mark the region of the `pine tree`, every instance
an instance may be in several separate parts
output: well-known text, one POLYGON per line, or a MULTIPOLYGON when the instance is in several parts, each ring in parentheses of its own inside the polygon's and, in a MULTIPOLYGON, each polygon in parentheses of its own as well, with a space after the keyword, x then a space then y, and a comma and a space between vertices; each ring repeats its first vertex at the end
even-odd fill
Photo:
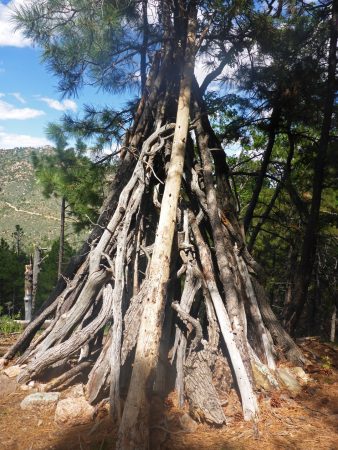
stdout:
POLYGON ((48 125, 47 133, 49 138, 55 142, 56 146, 51 154, 38 155, 34 152, 32 158, 38 182, 42 185, 44 195, 48 198, 53 195, 60 198, 60 226, 59 245, 58 274, 60 277, 63 271, 64 258, 66 214, 76 218, 76 222, 72 225, 78 231, 95 222, 98 216, 99 205, 102 203, 104 183, 104 168, 96 164, 85 155, 86 147, 81 140, 78 140, 75 148, 69 147, 65 133, 61 125, 52 123, 48 125))

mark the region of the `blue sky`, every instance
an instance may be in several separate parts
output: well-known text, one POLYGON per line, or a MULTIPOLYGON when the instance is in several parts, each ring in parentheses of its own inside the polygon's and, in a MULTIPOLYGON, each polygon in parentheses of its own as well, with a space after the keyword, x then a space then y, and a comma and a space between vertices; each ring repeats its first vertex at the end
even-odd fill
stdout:
POLYGON ((57 90, 57 80, 40 61, 41 51, 24 38, 20 32, 14 32, 11 20, 12 8, 23 3, 27 4, 30 0, 1 0, 0 5, 0 148, 10 148, 24 146, 41 146, 49 143, 45 135, 45 129, 48 122, 57 121, 66 112, 77 113, 81 112, 81 108, 84 103, 97 105, 121 103, 124 99, 101 92, 89 87, 80 92, 77 98, 62 99, 57 90))
MULTIPOLYGON (((57 122, 65 112, 69 113, 80 114, 83 104, 90 104, 95 106, 112 105, 116 108, 120 106, 131 93, 122 96, 99 92, 93 88, 87 87, 80 92, 77 98, 62 99, 57 89, 58 80, 48 71, 46 66, 40 62, 41 50, 35 46, 18 31, 14 32, 12 17, 13 9, 17 6, 40 0, 0 0, 0 148, 25 147, 29 146, 36 147, 51 144, 46 137, 45 132, 46 127, 49 122, 57 122)), ((202 60, 198 60, 195 69, 195 75, 200 83, 207 74, 207 68, 202 60)), ((216 88, 211 85, 211 89, 216 88)))

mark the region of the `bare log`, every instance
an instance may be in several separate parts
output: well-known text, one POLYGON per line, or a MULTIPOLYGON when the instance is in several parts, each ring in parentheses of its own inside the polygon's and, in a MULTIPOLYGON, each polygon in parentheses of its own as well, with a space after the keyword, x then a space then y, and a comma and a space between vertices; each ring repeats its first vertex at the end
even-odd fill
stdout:
POLYGON ((36 297, 38 285, 38 281, 40 269, 41 261, 41 249, 37 246, 35 246, 33 260, 33 269, 32 290, 32 315, 34 315, 36 302, 36 297))
POLYGON ((255 332, 256 339, 258 339, 259 343, 258 347, 260 351, 260 358, 267 364, 270 369, 275 370, 276 366, 273 351, 273 343, 270 335, 263 322, 260 310, 257 301, 255 292, 253 288, 250 276, 247 268, 242 257, 238 255, 235 248, 235 254, 238 268, 241 274, 244 284, 248 301, 248 307, 255 332))
POLYGON ((222 299, 219 293, 217 285, 214 278, 214 270, 210 252, 203 240, 194 217, 190 212, 190 222, 201 261, 201 271, 204 276, 206 286, 208 289, 216 312, 223 338, 227 347, 232 365, 236 378, 242 402, 244 420, 251 420, 257 418, 258 410, 258 406, 248 374, 240 353, 237 347, 234 335, 235 330, 231 326, 230 320, 222 299))
MULTIPOLYGON (((182 407, 184 403, 184 367, 186 354, 187 342, 186 337, 178 327, 175 334, 175 339, 173 348, 171 352, 171 360, 174 360, 176 353, 176 388, 180 407, 182 407)), ((185 313, 189 313, 193 302, 197 293, 201 287, 201 282, 194 272, 193 267, 190 261, 187 268, 185 282, 180 303, 180 307, 185 313)))
POLYGON ((199 321, 188 314, 177 302, 173 302, 171 306, 185 323, 190 323, 195 329, 195 337, 190 345, 189 354, 184 365, 184 383, 187 396, 189 403, 191 413, 198 421, 205 421, 217 425, 222 425, 225 421, 225 416, 217 393, 212 381, 212 373, 209 366, 208 350, 204 349, 196 349, 200 344, 207 345, 207 342, 202 340, 203 336, 202 328, 199 321))
POLYGON ((196 29, 196 5, 192 4, 189 18, 187 44, 184 69, 181 84, 171 158, 161 206, 161 212, 153 252, 149 275, 149 285, 148 296, 142 316, 131 381, 119 431, 117 447, 125 449, 137 447, 146 447, 148 442, 148 417, 149 405, 147 399, 148 391, 151 391, 154 380, 154 373, 157 361, 167 284, 170 272, 169 268, 179 194, 184 164, 185 148, 189 124, 191 85, 194 64, 196 29))
POLYGON ((189 409, 192 416, 199 421, 205 421, 211 424, 218 425, 224 424, 226 420, 217 392, 212 381, 212 374, 208 362, 208 357, 203 349, 203 351, 193 351, 187 358, 184 368, 185 378, 184 376, 186 394, 189 402, 189 409))
POLYGON ((281 325, 271 308, 268 302, 265 291, 258 281, 253 276, 252 279, 253 284, 259 304, 261 313, 265 324, 274 340, 281 349, 282 349, 288 360, 298 366, 306 364, 307 360, 298 346, 281 325))
POLYGON ((78 364, 68 371, 64 373, 60 376, 58 378, 54 379, 44 387, 45 392, 46 391, 52 391, 61 387, 61 385, 63 389, 65 387, 65 383, 73 379, 80 374, 86 369, 90 367, 91 363, 90 361, 83 361, 79 364, 78 364))
POLYGON ((101 398, 110 385, 109 378, 111 365, 110 358, 110 352, 112 336, 112 332, 111 330, 107 337, 102 350, 91 371, 89 375, 87 384, 86 389, 86 394, 88 401, 92 404, 97 403, 101 398))
POLYGON ((85 328, 75 331, 68 340, 57 345, 44 352, 42 356, 39 355, 32 361, 28 365, 21 373, 18 380, 20 382, 25 382, 32 378, 36 377, 47 368, 53 364, 64 359, 79 350, 89 338, 96 334, 107 322, 109 318, 112 305, 112 288, 110 284, 108 284, 103 291, 102 302, 102 306, 100 312, 96 318, 88 325, 85 328))
POLYGON ((252 378, 250 359, 246 342, 246 317, 243 302, 236 287, 233 274, 231 267, 235 267, 235 264, 231 264, 231 256, 226 244, 223 227, 220 219, 217 199, 217 195, 213 179, 212 157, 208 145, 208 135, 204 132, 200 117, 197 120, 196 131, 197 139, 203 164, 203 173, 205 185, 207 204, 207 212, 212 230, 216 256, 222 284, 226 299, 227 310, 231 323, 231 327, 235 333, 236 344, 240 352, 248 373, 249 378, 252 378))

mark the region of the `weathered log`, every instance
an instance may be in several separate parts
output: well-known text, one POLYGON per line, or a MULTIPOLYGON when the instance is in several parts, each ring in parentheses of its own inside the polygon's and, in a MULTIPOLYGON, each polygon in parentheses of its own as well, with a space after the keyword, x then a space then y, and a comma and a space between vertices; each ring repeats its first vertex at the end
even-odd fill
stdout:
POLYGON ((246 342, 246 318, 242 299, 235 284, 234 276, 231 266, 236 267, 231 262, 229 252, 224 239, 224 230, 220 219, 216 191, 213 178, 212 158, 208 145, 208 141, 209 137, 204 132, 200 118, 197 118, 196 124, 196 131, 197 139, 203 164, 203 173, 206 191, 207 211, 212 230, 218 267, 220 272, 220 277, 226 299, 227 311, 231 322, 231 326, 235 333, 236 344, 240 351, 242 358, 247 370, 249 378, 252 378, 250 359, 246 342))
POLYGON ((226 420, 217 392, 212 381, 212 374, 208 362, 208 357, 205 350, 199 351, 192 351, 186 360, 184 367, 184 375, 185 389, 189 404, 189 409, 192 416, 199 421, 205 421, 211 424, 218 425, 224 424, 226 420))
POLYGON ((110 386, 109 378, 111 365, 110 358, 110 353, 112 334, 111 330, 107 337, 102 350, 91 371, 89 375, 88 380, 86 387, 86 394, 88 401, 92 404, 96 403, 101 400, 101 399, 110 386))
MULTIPOLYGON (((80 267, 74 279, 69 282, 67 286, 64 290, 62 294, 55 301, 55 306, 54 304, 56 310, 54 319, 50 321, 44 332, 39 335, 30 345, 23 355, 18 359, 18 364, 24 364, 27 360, 27 359, 33 355, 36 348, 46 337, 53 329, 58 320, 61 315, 69 310, 74 303, 79 293, 83 289, 83 284, 86 280, 87 273, 88 267, 88 261, 86 260, 80 267)), ((47 308, 41 316, 44 317, 47 312, 49 308, 47 308)), ((41 328, 43 324, 39 324, 39 328, 41 328)))
POLYGON ((117 240, 117 250, 115 264, 115 274, 113 297, 113 315, 112 338, 112 343, 110 353, 111 364, 110 375, 111 380, 110 385, 110 415, 119 422, 121 417, 119 384, 120 380, 121 352, 122 330, 122 302, 124 293, 125 281, 124 265, 126 257, 127 245, 127 239, 130 225, 133 217, 140 205, 144 188, 144 181, 139 178, 139 186, 135 191, 128 205, 128 210, 124 220, 122 230, 119 232, 117 240))
POLYGON ((270 306, 263 287, 261 285, 253 276, 252 281, 259 304, 261 313, 265 324, 274 340, 286 356, 288 360, 298 366, 302 366, 307 363, 307 360, 300 349, 294 341, 283 328, 272 310, 270 306))
POLYGON ((146 447, 149 438, 148 433, 148 421, 149 405, 147 399, 148 392, 152 387, 158 355, 167 285, 170 272, 170 263, 172 244, 174 234, 178 201, 184 164, 185 148, 189 125, 191 85, 194 64, 196 29, 196 5, 192 3, 189 18, 186 54, 180 91, 171 157, 161 206, 161 210, 149 274, 149 290, 142 317, 131 380, 120 427, 117 448, 129 449, 136 446, 146 447))
POLYGON ((23 370, 18 379, 19 382, 25 382, 32 378, 36 377, 47 368, 58 361, 62 360, 78 351, 88 339, 97 333, 106 324, 109 319, 113 298, 111 285, 109 284, 103 289, 102 302, 102 306, 100 312, 96 318, 84 328, 74 332, 68 340, 57 345, 43 352, 43 355, 38 354, 23 370))
POLYGON ((91 363, 90 361, 82 361, 82 362, 73 367, 68 371, 64 373, 60 376, 58 378, 54 379, 50 382, 44 386, 44 390, 47 391, 52 391, 58 389, 64 389, 65 387, 65 383, 73 379, 80 374, 86 369, 90 367, 91 363))
POLYGON ((24 282, 24 298, 25 316, 25 320, 30 321, 31 321, 32 315, 32 302, 33 282, 32 284, 33 276, 33 269, 32 262, 31 260, 29 265, 25 265, 24 282))
MULTIPOLYGON (((173 348, 171 352, 171 359, 173 363, 176 354, 176 388, 179 405, 182 407, 184 403, 184 368, 187 344, 187 340, 182 331, 178 328, 176 328, 175 339, 173 348)), ((201 282, 195 273, 191 262, 189 262, 186 272, 185 282, 180 302, 180 307, 184 312, 189 313, 193 302, 197 293, 201 287, 201 282)))
POLYGON ((41 261, 41 249, 37 246, 36 245, 34 249, 33 264, 33 268, 32 289, 32 315, 34 315, 36 302, 36 297, 38 285, 38 281, 40 269, 41 261))
MULTIPOLYGON (((25 320, 14 319, 14 322, 18 324, 25 329, 26 327, 27 329, 28 325, 32 322, 25 320)), ((53 321, 49 320, 45 320, 44 324, 40 327, 43 329, 46 329, 51 323, 53 321)))
POLYGON ((217 425, 222 425, 225 421, 225 416, 217 393, 212 381, 212 373, 209 366, 208 350, 204 349, 197 349, 198 346, 208 344, 202 341, 203 335, 202 328, 198 320, 194 318, 183 309, 178 302, 173 302, 172 307, 178 314, 185 323, 190 323, 195 329, 195 337, 190 346, 189 354, 184 364, 184 385, 189 403, 190 411, 195 418, 200 421, 205 421, 217 425))
POLYGON ((239 255, 235 249, 235 254, 238 268, 241 274, 244 284, 247 296, 248 304, 248 308, 253 325, 255 335, 259 342, 258 348, 260 351, 260 356, 263 362, 267 364, 270 369, 275 370, 276 366, 274 356, 272 352, 273 344, 271 337, 263 322, 260 310, 257 301, 255 291, 254 291, 249 273, 243 258, 239 255))
POLYGON ((227 348, 240 393, 242 402, 244 419, 247 420, 256 419, 258 412, 258 406, 251 382, 234 337, 235 331, 231 326, 230 320, 222 299, 219 293, 217 285, 214 278, 214 270, 210 252, 202 238, 194 217, 190 212, 190 222, 201 261, 201 271, 204 276, 206 286, 209 291, 219 323, 223 338, 227 348))

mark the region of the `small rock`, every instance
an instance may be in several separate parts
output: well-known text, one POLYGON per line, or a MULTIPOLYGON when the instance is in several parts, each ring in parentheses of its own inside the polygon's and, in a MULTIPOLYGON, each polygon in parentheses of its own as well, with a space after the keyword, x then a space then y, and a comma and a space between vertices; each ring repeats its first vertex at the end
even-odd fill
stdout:
POLYGON ((32 388, 35 386, 35 381, 30 381, 28 384, 29 387, 32 388))
POLYGON ((270 382, 267 375, 263 373, 259 366, 255 364, 252 364, 252 369, 254 381, 257 388, 266 392, 269 392, 275 389, 274 388, 270 382))
POLYGON ((278 368, 276 371, 280 380, 282 383, 287 389, 291 394, 295 395, 299 394, 302 388, 301 387, 295 376, 289 369, 285 367, 286 368, 278 368))
POLYGON ((29 386, 24 384, 22 385, 20 385, 20 389, 23 391, 25 391, 29 390, 29 386))
POLYGON ((85 394, 83 385, 81 384, 77 384, 73 386, 72 386, 70 390, 69 391, 69 397, 77 398, 82 397, 84 397, 85 394))
POLYGON ((46 407, 53 406, 56 404, 59 399, 60 395, 60 393, 56 392, 51 392, 45 393, 37 392, 39 393, 35 393, 31 394, 24 398, 20 405, 21 409, 26 410, 42 407, 46 407))
POLYGON ((305 371, 300 367, 293 367, 289 369, 293 375, 294 374, 297 378, 297 379, 301 385, 304 385, 308 383, 311 379, 309 375, 305 373, 305 371))
POLYGON ((0 398, 1 398, 16 391, 17 387, 17 385, 16 381, 11 379, 4 375, 0 375, 0 398))
POLYGON ((88 403, 82 396, 78 398, 67 398, 58 402, 55 413, 54 419, 57 424, 62 425, 69 426, 73 426, 85 424, 93 420, 95 408, 88 403))
POLYGON ((188 432, 193 432, 197 430, 198 424, 191 418, 189 414, 185 413, 179 418, 182 429, 188 432))
POLYGON ((41 419, 39 420, 38 421, 37 425, 38 427, 42 425, 43 421, 41 419))
POLYGON ((16 365, 14 365, 7 368, 3 371, 9 378, 13 378, 18 376, 20 372, 21 369, 20 366, 16 365))

